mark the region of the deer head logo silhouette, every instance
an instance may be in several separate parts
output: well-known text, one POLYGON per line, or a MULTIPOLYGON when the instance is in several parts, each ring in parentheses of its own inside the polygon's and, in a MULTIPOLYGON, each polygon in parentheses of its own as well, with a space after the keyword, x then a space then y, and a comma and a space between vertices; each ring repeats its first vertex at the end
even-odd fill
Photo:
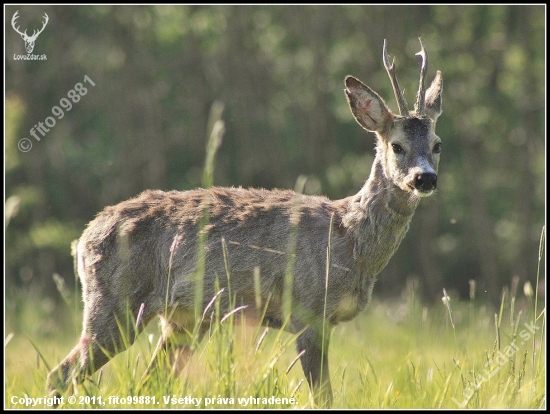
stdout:
POLYGON ((34 30, 31 36, 27 35, 27 29, 23 32, 19 31, 19 26, 16 27, 16 20, 19 16, 18 15, 18 11, 16 11, 11 21, 13 29, 20 34, 25 43, 25 46, 27 53, 31 54, 35 46, 35 42, 39 34, 43 31, 47 24, 49 20, 48 14, 44 13, 44 20, 42 28, 39 30, 34 30))

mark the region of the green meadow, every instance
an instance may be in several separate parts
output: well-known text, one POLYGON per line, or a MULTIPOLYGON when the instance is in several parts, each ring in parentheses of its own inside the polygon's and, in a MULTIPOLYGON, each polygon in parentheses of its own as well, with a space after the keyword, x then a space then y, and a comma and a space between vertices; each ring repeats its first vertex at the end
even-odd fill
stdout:
MULTIPOLYGON (((417 408, 545 408, 545 392, 545 309, 530 286, 504 290, 500 308, 494 309, 476 302, 474 291, 469 302, 455 302, 450 294, 437 304, 427 307, 420 303, 413 283, 409 283, 399 298, 381 301, 375 298, 366 311, 351 322, 341 324, 332 329, 329 353, 330 371, 334 394, 334 408, 387 408, 394 409, 417 408)), ((239 311, 226 315, 214 311, 209 332, 201 343, 195 345, 195 352, 180 375, 172 375, 169 364, 163 362, 145 387, 140 384, 140 379, 150 359, 160 332, 156 322, 152 322, 128 350, 119 354, 91 378, 64 395, 60 408, 313 408, 313 400, 295 351, 296 335, 277 330, 268 330, 243 317, 239 311)), ((52 401, 45 397, 45 382, 49 369, 60 361, 78 340, 80 327, 79 292, 63 292, 67 303, 63 312, 39 297, 39 292, 28 292, 12 298, 6 305, 7 317, 5 348, 5 407, 10 408, 48 408, 52 401)))

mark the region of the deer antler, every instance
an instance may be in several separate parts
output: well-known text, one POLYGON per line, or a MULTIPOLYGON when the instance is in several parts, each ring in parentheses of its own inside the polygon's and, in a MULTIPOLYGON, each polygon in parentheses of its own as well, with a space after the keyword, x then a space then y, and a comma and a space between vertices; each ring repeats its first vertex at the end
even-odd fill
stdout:
POLYGON ((422 58, 422 63, 420 72, 419 89, 417 93, 415 107, 415 112, 420 116, 425 116, 425 98, 426 90, 425 85, 428 63, 428 57, 423 41, 419 36, 419 40, 421 44, 421 51, 416 54, 422 58))
POLYGON ((400 115, 407 117, 409 114, 408 106, 401 90, 398 83, 395 70, 395 57, 391 64, 391 66, 389 56, 387 53, 386 39, 384 39, 383 50, 383 57, 384 65, 387 71, 390 78, 396 99, 399 107, 400 115))
POLYGON ((44 20, 42 28, 39 30, 34 30, 32 36, 28 36, 26 32, 28 31, 26 29, 25 32, 21 32, 18 25, 18 27, 15 26, 16 22, 16 20, 19 16, 18 15, 18 11, 16 11, 12 18, 12 26, 15 31, 22 36, 25 41, 35 41, 38 36, 45 28, 49 20, 49 17, 45 12, 43 18, 46 20, 44 20))
POLYGON ((19 16, 18 15, 18 11, 16 11, 12 18, 12 19, 11 23, 13 28, 16 32, 22 36, 27 36, 26 33, 26 29, 24 33, 23 33, 19 30, 19 26, 17 27, 15 26, 16 22, 16 20, 19 16))
POLYGON ((41 32, 43 31, 47 24, 49 20, 49 18, 47 14, 45 12, 43 17, 45 20, 41 29, 37 31, 35 30, 34 29, 33 34, 31 37, 32 39, 36 39, 41 32))

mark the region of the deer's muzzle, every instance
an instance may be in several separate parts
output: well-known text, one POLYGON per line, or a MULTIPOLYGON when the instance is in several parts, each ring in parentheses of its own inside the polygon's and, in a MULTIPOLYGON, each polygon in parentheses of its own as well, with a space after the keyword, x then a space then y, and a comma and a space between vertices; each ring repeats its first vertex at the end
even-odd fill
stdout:
POLYGON ((437 185, 437 174, 429 172, 430 173, 423 173, 419 174, 415 177, 414 184, 415 189, 421 192, 429 192, 435 190, 437 185))

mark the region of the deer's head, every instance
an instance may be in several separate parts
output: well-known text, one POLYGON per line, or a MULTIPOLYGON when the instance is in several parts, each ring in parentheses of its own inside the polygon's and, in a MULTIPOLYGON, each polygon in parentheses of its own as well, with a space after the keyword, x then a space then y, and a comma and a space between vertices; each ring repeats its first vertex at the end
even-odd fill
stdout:
POLYGON ((350 108, 356 120, 363 128, 376 134, 377 138, 377 155, 381 162, 385 177, 398 187, 416 197, 425 197, 431 195, 436 188, 437 182, 437 171, 441 149, 441 140, 435 133, 436 120, 442 112, 441 107, 442 77, 439 70, 429 89, 426 92, 425 83, 428 59, 423 42, 420 38, 421 50, 418 54, 422 59, 419 87, 414 111, 410 111, 397 81, 394 60, 391 65, 384 40, 383 61, 390 78, 399 108, 400 114, 396 115, 391 112, 384 101, 377 93, 357 79, 348 75, 345 80, 346 87, 345 91, 350 108))
POLYGON ((12 26, 15 31, 20 34, 25 43, 25 47, 28 54, 32 53, 35 45, 35 42, 39 34, 43 31, 47 24, 49 20, 49 16, 45 13, 43 17, 44 18, 43 27, 39 30, 34 30, 32 35, 30 36, 27 35, 27 29, 23 32, 19 31, 19 26, 17 27, 15 26, 16 20, 19 16, 18 15, 18 11, 12 16, 12 26))

